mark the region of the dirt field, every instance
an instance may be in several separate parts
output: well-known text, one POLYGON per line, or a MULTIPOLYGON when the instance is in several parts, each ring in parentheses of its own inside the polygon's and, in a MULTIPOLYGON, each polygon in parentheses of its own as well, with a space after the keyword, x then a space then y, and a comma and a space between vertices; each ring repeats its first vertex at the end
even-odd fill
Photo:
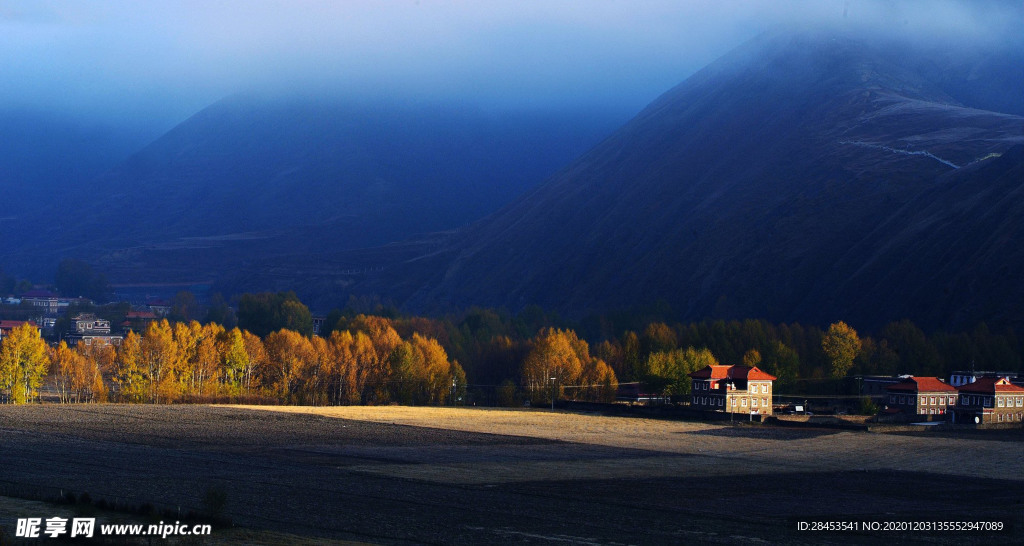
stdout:
MULTIPOLYGON (((227 491, 225 513, 237 526, 283 534, 377 543, 656 544, 688 542, 853 543, 888 541, 971 544, 1024 539, 1023 434, 893 434, 694 423, 540 411, 388 407, 348 408, 56 405, 0 407, 0 493, 11 495, 41 494, 56 488, 119 502, 198 510, 211 487, 227 491), (797 531, 798 519, 840 519, 876 520, 1000 521, 1013 528, 1009 533, 814 533, 797 531)), ((16 517, 40 517, 0 505, 0 527, 12 528, 16 517)), ((220 539, 240 531, 221 530, 220 539)))

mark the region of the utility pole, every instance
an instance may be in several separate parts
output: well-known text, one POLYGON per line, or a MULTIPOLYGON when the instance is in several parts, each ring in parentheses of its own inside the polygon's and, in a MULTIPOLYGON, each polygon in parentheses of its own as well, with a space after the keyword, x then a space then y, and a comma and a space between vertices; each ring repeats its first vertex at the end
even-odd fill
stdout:
POLYGON ((552 413, 554 411, 555 393, 555 385, 556 377, 550 377, 551 385, 551 409, 552 413))

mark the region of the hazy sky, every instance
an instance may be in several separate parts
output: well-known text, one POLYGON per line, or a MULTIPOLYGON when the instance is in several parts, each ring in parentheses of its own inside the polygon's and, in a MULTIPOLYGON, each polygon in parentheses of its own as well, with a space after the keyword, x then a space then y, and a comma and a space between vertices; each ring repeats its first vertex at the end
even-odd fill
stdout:
POLYGON ((473 1, 411 0, 260 1, 256 0, 124 0, 90 1, 0 0, 0 99, 7 108, 27 107, 139 123, 169 126, 223 96, 240 91, 327 88, 336 92, 469 101, 480 105, 535 106, 577 104, 634 111, 709 62, 765 29, 788 22, 878 25, 897 21, 906 31, 990 33, 992 25, 1020 31, 1021 1, 960 3, 932 1, 783 0, 691 1, 631 0, 477 0, 473 1), (992 11, 1008 9, 1012 15, 992 18, 992 11))

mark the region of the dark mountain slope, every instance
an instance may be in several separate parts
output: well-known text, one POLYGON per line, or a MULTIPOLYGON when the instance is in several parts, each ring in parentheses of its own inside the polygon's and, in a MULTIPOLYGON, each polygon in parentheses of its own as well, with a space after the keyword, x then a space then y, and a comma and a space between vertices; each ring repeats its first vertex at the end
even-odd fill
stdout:
MULTIPOLYGON (((231 97, 200 112, 94 182, 87 198, 71 204, 58 204, 40 213, 28 210, 20 220, 38 227, 23 236, 24 243, 0 258, 38 264, 69 255, 85 258, 109 272, 115 280, 159 280, 216 278, 250 260, 287 253, 313 253, 378 245, 428 231, 458 227, 490 213, 555 171, 609 133, 619 121, 614 114, 530 112, 493 113, 462 107, 374 102, 357 103, 322 99, 266 99, 231 97)), ((45 263, 36 269, 53 270, 45 263)))
MULTIPOLYGON (((992 104, 996 95, 983 84, 952 86, 967 79, 960 71, 974 66, 962 60, 923 62, 923 49, 896 42, 875 43, 823 32, 764 36, 716 62, 661 97, 620 130, 533 192, 451 240, 444 269, 408 299, 410 309, 432 310, 469 305, 520 307, 535 303, 574 315, 665 300, 684 318, 745 317, 821 322, 854 316, 866 327, 907 316, 933 326, 984 318, 988 312, 1019 321, 1022 309, 983 310, 980 301, 1001 301, 995 291, 956 299, 937 286, 953 291, 963 283, 988 291, 976 276, 987 262, 974 262, 960 282, 951 277, 952 246, 993 256, 1019 236, 1004 223, 991 226, 1002 231, 990 237, 953 237, 950 217, 923 218, 924 210, 950 210, 946 200, 974 196, 976 209, 1009 214, 1017 203, 994 209, 1004 197, 996 192, 970 193, 993 179, 1012 187, 1015 155, 995 158, 1024 140, 1024 117, 973 108, 971 88, 988 90, 980 102, 992 104), (998 177, 983 169, 989 163, 1006 170, 998 177), (913 268, 906 262, 908 245, 915 249, 913 268)), ((964 229, 985 231, 974 223, 964 229)))
POLYGON ((1024 292, 1020 285, 1020 268, 1024 260, 1024 147, 1018 144, 997 158, 944 175, 867 234, 836 263, 837 268, 851 273, 832 290, 811 294, 806 302, 823 301, 827 306, 846 301, 851 319, 870 321, 879 312, 865 295, 885 296, 890 315, 942 317, 950 324, 970 325, 982 319, 992 324, 1019 324, 1024 313, 1024 292))
POLYGON ((0 112, 0 217, 15 216, 26 210, 64 199, 76 199, 89 191, 69 194, 69 186, 83 185, 126 159, 136 148, 139 131, 77 120, 56 114, 22 110, 7 109, 0 112))

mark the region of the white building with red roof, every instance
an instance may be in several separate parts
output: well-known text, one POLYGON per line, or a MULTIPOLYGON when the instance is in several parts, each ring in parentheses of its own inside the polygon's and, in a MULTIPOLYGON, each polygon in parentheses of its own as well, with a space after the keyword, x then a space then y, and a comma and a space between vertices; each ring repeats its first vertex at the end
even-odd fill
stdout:
POLYGON ((885 413, 892 414, 902 414, 908 416, 941 416, 944 420, 949 410, 957 404, 957 389, 953 386, 936 377, 920 377, 910 376, 895 384, 891 385, 886 388, 888 395, 885 413))
POLYGON ((733 366, 713 365, 689 374, 692 380, 691 406, 696 409, 747 414, 772 415, 773 382, 777 378, 754 367, 738 365, 733 366))
POLYGON ((1024 418, 1024 388, 1014 384, 1004 377, 982 377, 973 382, 959 387, 958 403, 953 411, 953 419, 954 423, 979 424, 1002 423, 1021 423, 1024 418))

